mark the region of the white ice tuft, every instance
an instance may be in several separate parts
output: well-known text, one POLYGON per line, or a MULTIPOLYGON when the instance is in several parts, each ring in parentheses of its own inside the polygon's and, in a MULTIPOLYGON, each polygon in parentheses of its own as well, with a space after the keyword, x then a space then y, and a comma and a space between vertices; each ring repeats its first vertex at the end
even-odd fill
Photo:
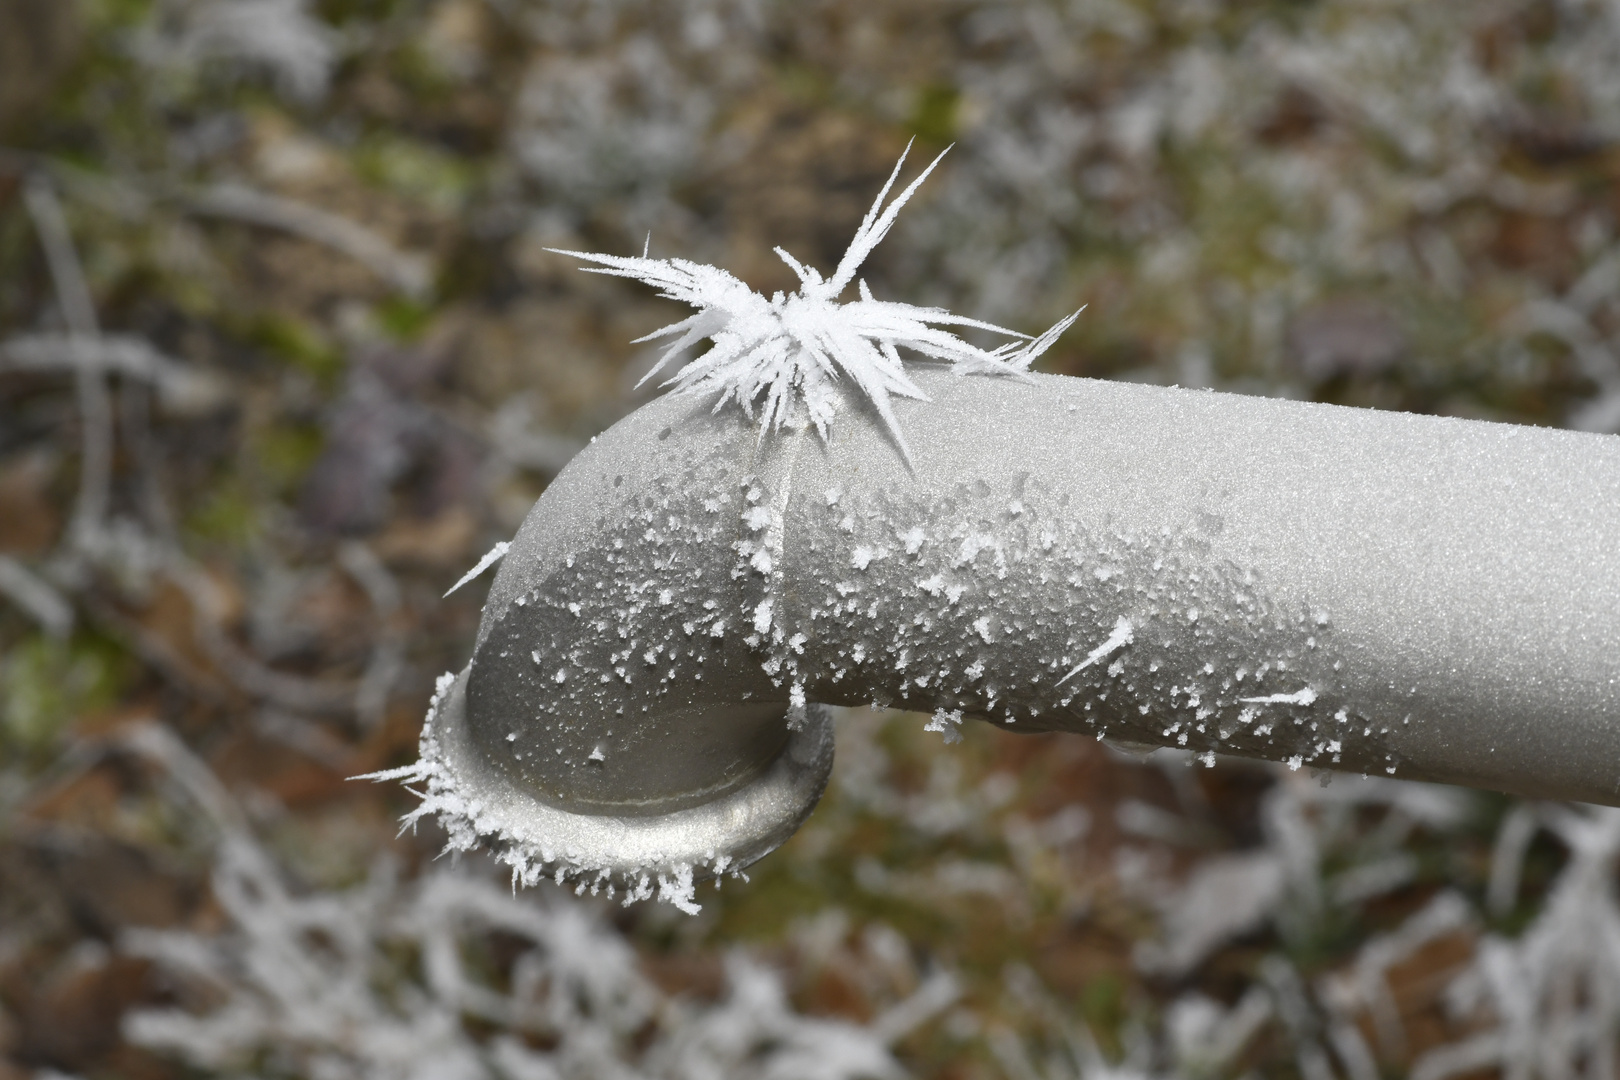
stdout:
POLYGON ((906 158, 903 153, 830 279, 779 247, 774 250, 802 281, 798 292, 765 297, 722 269, 681 259, 658 259, 565 251, 558 252, 599 264, 588 271, 640 280, 662 290, 661 295, 697 307, 697 313, 637 340, 675 339, 643 381, 654 376, 693 345, 709 338, 714 346, 682 367, 665 383, 686 394, 717 393, 716 411, 734 401, 751 420, 758 405, 761 436, 778 430, 800 402, 823 439, 836 409, 836 382, 845 375, 871 403, 908 463, 911 455, 891 408, 890 395, 927 400, 905 371, 897 348, 906 348, 924 360, 944 362, 970 374, 1021 374, 1075 321, 1078 310, 1036 338, 939 309, 875 300, 863 279, 859 284, 860 300, 839 304, 838 298, 855 280, 860 266, 892 227, 900 210, 943 157, 943 153, 887 207, 883 206, 906 158), (986 351, 939 327, 960 325, 1020 339, 986 351))

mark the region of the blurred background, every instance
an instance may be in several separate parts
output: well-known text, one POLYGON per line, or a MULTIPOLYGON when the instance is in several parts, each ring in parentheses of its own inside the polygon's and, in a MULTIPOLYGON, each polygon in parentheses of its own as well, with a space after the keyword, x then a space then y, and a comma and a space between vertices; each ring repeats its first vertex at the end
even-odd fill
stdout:
POLYGON ((607 903, 549 887, 516 894, 479 859, 440 860, 437 826, 395 835, 409 793, 345 778, 409 762, 434 676, 465 663, 487 579, 439 599, 480 553, 511 534, 546 483, 585 441, 642 402, 651 353, 628 342, 680 314, 643 287, 584 274, 548 246, 709 260, 765 291, 795 286, 772 245, 829 270, 908 139, 927 157, 955 144, 868 268, 876 294, 1037 331, 1084 302, 1087 312, 1041 363, 1053 372, 1611 432, 1620 426, 1620 5, 1600 0, 0 0, 0 1077, 805 1078, 1610 1077, 1620 1068, 1620 817, 1608 810, 1226 761, 1208 770, 1169 750, 1138 760, 1079 737, 1010 735, 979 724, 949 748, 913 714, 843 713, 833 787, 800 835, 741 879, 701 889, 702 915, 607 903))

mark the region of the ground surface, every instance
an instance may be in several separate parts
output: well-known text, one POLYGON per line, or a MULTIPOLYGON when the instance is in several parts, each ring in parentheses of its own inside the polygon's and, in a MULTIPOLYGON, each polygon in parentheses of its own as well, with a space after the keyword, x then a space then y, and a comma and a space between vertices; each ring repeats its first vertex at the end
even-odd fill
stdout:
POLYGON ((12 0, 0 16, 0 1077, 361 1076, 1146 1076, 1613 1075, 1620 1016, 1619 824, 1608 812, 1221 762, 1207 770, 1165 753, 1140 762, 1085 740, 976 729, 950 748, 905 714, 843 716, 834 788, 797 838, 689 917, 651 906, 623 909, 544 889, 514 899, 476 863, 444 868, 433 827, 396 837, 409 794, 344 778, 408 761, 434 676, 465 663, 484 584, 439 597, 484 550, 507 536, 573 451, 652 392, 634 385, 654 355, 628 343, 677 313, 633 284, 585 275, 547 247, 691 257, 725 266, 764 292, 796 285, 772 245, 829 270, 905 142, 953 151, 869 267, 874 292, 1036 331, 1084 302, 1088 312, 1040 363, 1044 370, 1613 432, 1620 427, 1620 13, 1594 0, 897 3, 583 0, 12 0))

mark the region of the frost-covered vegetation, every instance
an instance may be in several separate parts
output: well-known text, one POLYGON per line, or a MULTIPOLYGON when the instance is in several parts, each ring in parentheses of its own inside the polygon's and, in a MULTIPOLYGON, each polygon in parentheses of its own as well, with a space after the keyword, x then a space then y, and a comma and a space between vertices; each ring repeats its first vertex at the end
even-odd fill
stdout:
POLYGON ((1165 751, 1139 762, 1089 742, 963 726, 951 747, 911 714, 844 714, 835 784, 805 831, 744 880, 701 891, 702 915, 602 906, 557 889, 513 894, 479 862, 433 863, 443 837, 394 833, 408 797, 342 778, 408 761, 435 673, 464 664, 481 585, 439 598, 586 440, 641 401, 660 350, 626 345, 683 315, 636 285, 588 275, 550 249, 680 255, 725 269, 761 296, 804 284, 771 250, 834 268, 903 147, 950 152, 861 270, 873 293, 1037 334, 1084 302, 1088 312, 1040 357, 1045 370, 1586 428, 1620 429, 1620 14, 1602 0, 850 3, 841 0, 17 0, 0 6, 0 1075, 1012 1077, 1610 1075, 1620 1030, 1619 829, 1612 811, 1219 762, 1207 770, 1165 751))
POLYGON ((328 1077, 506 1077, 519 1079, 573 1076, 882 1078, 901 1074, 888 1045, 950 1003, 956 992, 950 977, 937 973, 868 1024, 806 1017, 791 1007, 779 974, 741 951, 724 957, 722 996, 714 1004, 672 997, 640 969, 634 949, 595 909, 558 895, 539 902, 510 895, 475 869, 438 868, 404 883, 388 858, 373 863, 361 884, 306 896, 291 891, 275 858, 242 829, 238 812, 202 765, 160 728, 135 729, 123 748, 149 760, 211 816, 212 892, 224 921, 219 932, 205 937, 183 930, 132 929, 119 941, 124 954, 148 960, 171 981, 176 1002, 132 1011, 124 1017, 124 1034, 135 1045, 158 1049, 201 1069, 231 1072, 247 1067, 275 1074, 328 1077), (492 1037, 475 1037, 478 1024, 496 1029, 492 1037))

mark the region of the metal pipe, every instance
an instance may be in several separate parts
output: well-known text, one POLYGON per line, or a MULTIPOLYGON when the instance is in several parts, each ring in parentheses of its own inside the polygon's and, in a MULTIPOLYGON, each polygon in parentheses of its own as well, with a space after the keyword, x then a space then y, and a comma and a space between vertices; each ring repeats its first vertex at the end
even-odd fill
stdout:
POLYGON ((636 889, 689 899, 691 878, 744 866, 788 837, 817 801, 831 764, 831 724, 815 703, 891 705, 930 712, 945 734, 973 715, 1017 732, 1068 731, 1145 744, 1485 787, 1524 795, 1620 804, 1620 438, 1053 376, 1017 380, 924 372, 917 380, 931 400, 895 404, 914 454, 911 468, 852 396, 826 442, 801 426, 765 439, 733 409, 715 416, 686 398, 657 399, 605 433, 563 470, 530 513, 495 579, 469 668, 444 688, 423 738, 429 804, 467 844, 491 838, 520 875, 620 875, 636 889))

